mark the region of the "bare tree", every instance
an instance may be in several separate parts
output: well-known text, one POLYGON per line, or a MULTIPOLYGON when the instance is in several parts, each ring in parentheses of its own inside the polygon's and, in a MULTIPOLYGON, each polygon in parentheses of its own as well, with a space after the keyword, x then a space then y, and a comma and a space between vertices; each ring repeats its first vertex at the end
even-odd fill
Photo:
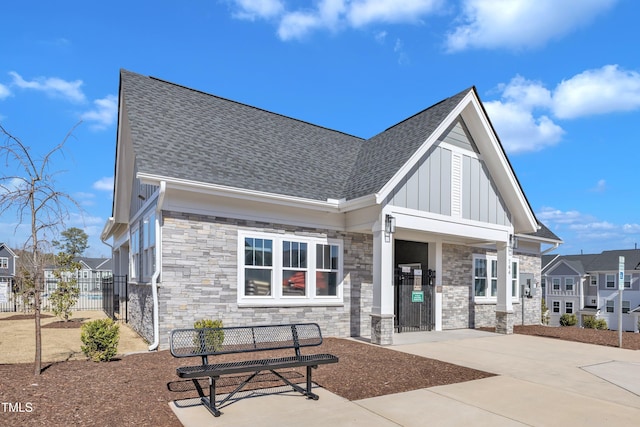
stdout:
POLYGON ((40 375, 42 368, 41 315, 41 295, 44 282, 44 250, 49 241, 49 236, 62 226, 69 213, 67 203, 78 205, 69 195, 56 189, 54 178, 55 172, 49 171, 54 154, 62 155, 63 147, 79 123, 78 122, 67 134, 63 140, 39 159, 32 154, 30 148, 0 125, 0 134, 6 139, 0 147, 0 157, 4 157, 7 171, 14 171, 0 178, 0 216, 11 210, 16 212, 18 223, 17 227, 27 221, 30 225, 30 235, 24 245, 24 254, 29 256, 21 275, 34 297, 36 347, 34 369, 35 375, 40 375))

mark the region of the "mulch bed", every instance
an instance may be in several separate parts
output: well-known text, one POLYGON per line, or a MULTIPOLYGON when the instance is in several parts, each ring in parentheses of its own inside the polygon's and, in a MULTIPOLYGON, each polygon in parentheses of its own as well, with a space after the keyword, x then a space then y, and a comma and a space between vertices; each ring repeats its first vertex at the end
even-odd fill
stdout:
MULTIPOLYGON (((14 315, 7 317, 0 317, 0 321, 9 320, 33 320, 34 318, 34 314, 16 314, 18 315, 14 315)), ((40 315, 41 319, 49 318, 53 317, 52 315, 42 314, 40 315)))
POLYGON ((82 318, 78 318, 74 319, 69 319, 69 321, 58 321, 42 325, 42 328, 63 329, 73 329, 82 328, 83 322, 88 319, 82 318))
MULTIPOLYGON (((181 426, 169 407, 168 401, 198 397, 193 381, 178 379, 174 369, 189 363, 184 359, 173 358, 168 351, 128 355, 114 361, 103 363, 84 361, 72 361, 50 364, 38 378, 33 376, 33 364, 0 365, 0 402, 22 403, 22 408, 31 407, 31 412, 0 412, 0 425, 71 425, 80 424, 102 426, 142 425, 165 426, 181 426)), ((318 385, 350 400, 354 400, 423 388, 485 378, 493 375, 480 371, 350 340, 331 338, 325 338, 323 345, 313 351, 334 354, 340 358, 340 363, 320 366, 314 373, 313 379, 318 385)), ((219 393, 231 392, 234 382, 232 377, 226 384, 222 382, 219 393)), ((292 371, 286 374, 292 378, 302 375, 302 371, 292 371)), ((258 385, 265 387, 271 385, 267 379, 258 385)), ((249 357, 260 357, 258 352, 249 357)))
MULTIPOLYGON (((619 347, 619 331, 601 330, 573 327, 555 327, 540 325, 533 325, 531 326, 514 326, 514 333, 521 334, 539 336, 592 344, 616 347, 619 347)), ((640 350, 640 334, 631 332, 622 332, 622 348, 634 350, 640 350)))

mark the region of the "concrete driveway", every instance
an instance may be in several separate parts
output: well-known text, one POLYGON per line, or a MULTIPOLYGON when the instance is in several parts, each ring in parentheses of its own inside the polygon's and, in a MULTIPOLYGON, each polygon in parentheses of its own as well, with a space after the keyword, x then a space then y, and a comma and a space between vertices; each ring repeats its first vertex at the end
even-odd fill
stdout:
POLYGON ((308 401, 296 393, 271 393, 255 398, 242 399, 224 408, 222 416, 214 420, 208 411, 196 402, 171 402, 172 407, 185 427, 205 425, 228 426, 258 425, 263 426, 361 426, 458 426, 462 425, 485 426, 603 426, 637 426, 640 422, 640 352, 523 335, 502 335, 470 330, 395 335, 393 349, 494 373, 498 376, 485 379, 350 402, 325 390, 319 390, 320 401, 308 401))

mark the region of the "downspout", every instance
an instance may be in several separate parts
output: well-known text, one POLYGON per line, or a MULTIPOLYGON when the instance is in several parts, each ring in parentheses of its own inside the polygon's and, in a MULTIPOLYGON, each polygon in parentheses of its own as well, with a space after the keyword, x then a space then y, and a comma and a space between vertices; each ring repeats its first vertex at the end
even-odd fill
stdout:
POLYGON ((161 180, 160 184, 158 197, 156 206, 155 225, 156 246, 155 251, 155 270, 151 279, 153 306, 153 327, 154 341, 149 347, 149 351, 153 351, 156 350, 159 344, 159 320, 158 297, 158 279, 160 275, 161 265, 162 240, 160 223, 161 219, 162 206, 164 202, 166 187, 166 182, 161 180))

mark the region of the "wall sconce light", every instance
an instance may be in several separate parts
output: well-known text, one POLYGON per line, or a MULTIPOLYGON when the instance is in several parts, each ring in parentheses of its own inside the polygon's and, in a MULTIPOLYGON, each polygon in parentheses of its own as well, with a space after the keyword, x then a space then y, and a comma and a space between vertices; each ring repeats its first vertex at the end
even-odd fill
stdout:
POLYGON ((386 214, 385 219, 385 231, 387 234, 391 234, 395 233, 396 219, 396 218, 388 214, 386 214))

